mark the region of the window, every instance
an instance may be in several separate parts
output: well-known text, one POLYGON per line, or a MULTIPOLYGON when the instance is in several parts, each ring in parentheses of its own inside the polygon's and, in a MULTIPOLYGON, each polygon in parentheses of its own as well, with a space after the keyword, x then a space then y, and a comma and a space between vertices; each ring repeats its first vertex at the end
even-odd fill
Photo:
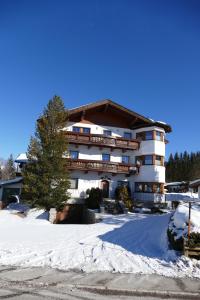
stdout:
POLYGON ((132 137, 132 133, 130 132, 124 132, 124 138, 129 139, 133 138, 132 137))
POLYGON ((145 134, 145 140, 153 140, 153 131, 146 131, 145 134))
POLYGON ((122 186, 124 186, 129 188, 129 181, 119 181, 118 180, 117 185, 121 187, 122 186))
POLYGON ((69 179, 70 183, 70 189, 78 189, 78 179, 76 178, 72 179, 69 179))
POLYGON ((102 161, 110 161, 110 154, 102 154, 102 161))
POLYGON ((147 192, 152 193, 153 191, 153 187, 151 183, 145 183, 144 186, 144 192, 147 192))
POLYGON ((155 183, 143 182, 141 183, 135 183, 135 192, 152 193, 163 193, 163 188, 164 184, 162 183, 155 183))
POLYGON ((139 157, 135 157, 135 164, 140 165, 144 164, 143 163, 143 157, 141 156, 139 157))
POLYGON ((73 132, 77 132, 89 134, 90 132, 90 128, 85 127, 81 127, 73 126, 72 129, 73 132))
POLYGON ((73 126, 72 129, 73 132, 80 132, 81 131, 81 127, 73 126))
POLYGON ((156 140, 161 141, 163 141, 163 133, 159 131, 156 131, 156 140))
POLYGON ((153 156, 151 155, 145 155, 144 158, 144 165, 152 165, 153 163, 153 156))
POLYGON ((112 136, 112 132, 109 130, 103 130, 103 134, 107 136, 112 136))
POLYGON ((135 191, 138 192, 142 192, 143 190, 143 184, 141 183, 135 183, 135 191))
POLYGON ((82 127, 83 133, 89 134, 90 132, 90 128, 83 127, 83 129, 82 127))
POLYGON ((130 157, 128 156, 123 155, 121 161, 123 162, 121 163, 128 164, 129 164, 130 157))
POLYGON ((79 153, 80 152, 71 150, 70 153, 70 158, 74 159, 78 159, 79 153))
POLYGON ((155 165, 157 165, 161 166, 162 164, 162 157, 157 155, 155 157, 155 165))
POLYGON ((153 188, 155 193, 160 193, 161 191, 161 184, 157 183, 159 184, 154 184, 153 188))
POLYGON ((145 132, 140 132, 136 133, 136 138, 140 140, 145 140, 145 132))
POLYGON ((136 138, 140 140, 152 140, 163 141, 164 134, 162 134, 164 133, 159 131, 153 130, 151 131, 147 131, 136 133, 136 138))

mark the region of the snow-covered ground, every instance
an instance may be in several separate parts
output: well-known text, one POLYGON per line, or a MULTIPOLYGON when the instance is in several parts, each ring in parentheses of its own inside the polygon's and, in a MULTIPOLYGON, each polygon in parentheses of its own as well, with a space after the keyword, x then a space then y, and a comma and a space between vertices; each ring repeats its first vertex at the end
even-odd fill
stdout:
POLYGON ((109 215, 105 216, 102 222, 90 225, 52 225, 46 219, 46 215, 41 211, 30 211, 26 219, 13 214, 8 210, 4 210, 0 212, 0 229, 1 233, 0 242, 0 264, 5 265, 34 266, 47 266, 67 270, 73 269, 82 270, 86 272, 103 271, 151 274, 153 273, 167 276, 180 277, 188 276, 200 278, 200 262, 183 257, 178 256, 174 251, 168 249, 168 244, 166 232, 168 224, 171 214, 159 215, 151 215, 133 214, 113 216, 109 215))
POLYGON ((198 200, 198 193, 187 192, 185 193, 167 193, 165 194, 166 200, 167 201, 194 201, 198 200))

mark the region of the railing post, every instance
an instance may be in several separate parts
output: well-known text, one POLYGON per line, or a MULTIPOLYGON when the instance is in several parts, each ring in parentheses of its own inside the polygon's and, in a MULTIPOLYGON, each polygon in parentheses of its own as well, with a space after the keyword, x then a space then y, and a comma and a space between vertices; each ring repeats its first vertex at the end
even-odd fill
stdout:
POLYGON ((190 238, 191 224, 191 202, 189 202, 189 211, 188 224, 188 242, 190 238))

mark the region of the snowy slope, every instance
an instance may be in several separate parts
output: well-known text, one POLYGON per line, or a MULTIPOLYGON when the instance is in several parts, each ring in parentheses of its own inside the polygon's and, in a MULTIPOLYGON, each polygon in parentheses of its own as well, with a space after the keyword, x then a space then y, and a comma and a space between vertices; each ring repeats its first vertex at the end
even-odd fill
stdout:
POLYGON ((98 271, 125 272, 151 274, 153 273, 168 276, 191 276, 200 277, 200 263, 182 257, 178 257, 174 251, 168 250, 168 245, 166 231, 170 216, 170 214, 159 216, 132 214, 116 216, 108 216, 103 219, 103 222, 90 225, 52 225, 46 219, 42 211, 38 212, 30 212, 27 218, 21 218, 5 210, 0 212, 0 228, 1 232, 0 247, 0 264, 9 265, 34 266, 48 266, 66 270, 73 269, 82 270, 87 272, 98 271))

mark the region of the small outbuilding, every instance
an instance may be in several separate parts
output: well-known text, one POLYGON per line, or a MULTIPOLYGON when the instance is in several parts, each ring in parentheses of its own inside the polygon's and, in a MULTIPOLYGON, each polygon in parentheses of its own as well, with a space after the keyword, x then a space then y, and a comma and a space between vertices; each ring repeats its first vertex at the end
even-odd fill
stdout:
POLYGON ((191 181, 189 186, 190 188, 190 190, 191 188, 193 192, 198 192, 198 197, 200 200, 200 179, 196 179, 198 180, 191 181))
POLYGON ((18 177, 14 179, 0 181, 0 201, 5 202, 7 202, 11 196, 19 196, 21 194, 22 184, 22 177, 18 177))
POLYGON ((168 193, 183 193, 188 192, 189 185, 188 182, 182 181, 180 182, 174 182, 166 183, 165 185, 165 189, 166 189, 168 193))

